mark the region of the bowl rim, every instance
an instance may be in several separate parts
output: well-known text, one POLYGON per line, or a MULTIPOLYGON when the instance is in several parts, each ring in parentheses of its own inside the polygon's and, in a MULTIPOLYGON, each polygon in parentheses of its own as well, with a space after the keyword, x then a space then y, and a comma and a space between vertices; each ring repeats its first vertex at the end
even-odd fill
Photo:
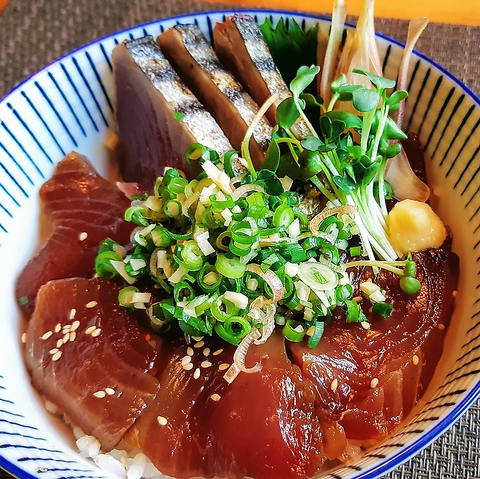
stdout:
MULTIPOLYGON (((145 28, 165 22, 178 21, 184 20, 190 17, 207 17, 215 15, 229 15, 233 13, 257 14, 282 15, 288 15, 309 20, 318 20, 331 22, 331 16, 305 12, 299 12, 286 9, 252 8, 241 7, 243 8, 232 8, 216 9, 172 15, 144 22, 120 29, 85 43, 56 58, 22 80, 3 96, 0 100, 0 106, 7 102, 10 96, 54 66, 77 53, 103 42, 122 35, 137 29, 145 28)), ((406 445, 400 450, 393 453, 392 457, 383 459, 380 464, 372 466, 356 475, 354 479, 376 479, 398 467, 418 454, 455 424, 459 419, 480 396, 480 376, 477 381, 463 398, 450 411, 448 415, 439 420, 436 424, 410 444, 406 445)), ((424 54, 414 49, 413 54, 438 70, 464 92, 480 108, 480 98, 471 89, 445 68, 424 54)), ((5 457, 0 452, 0 467, 10 474, 20 479, 39 479, 37 476, 20 467, 5 457)), ((376 32, 375 36, 404 49, 405 44, 385 34, 376 32)), ((344 26, 355 27, 353 23, 346 22, 344 26)))

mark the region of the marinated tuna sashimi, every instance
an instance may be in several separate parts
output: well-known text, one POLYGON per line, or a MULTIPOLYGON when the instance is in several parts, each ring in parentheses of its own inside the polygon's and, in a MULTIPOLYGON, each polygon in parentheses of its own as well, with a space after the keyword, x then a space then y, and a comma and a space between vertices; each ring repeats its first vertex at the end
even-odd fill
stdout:
MULTIPOLYGON (((190 328, 201 320, 190 316, 193 306, 188 305, 183 295, 191 293, 184 283, 172 294, 183 298, 182 314, 175 310, 190 332, 186 335, 175 325, 163 336, 141 325, 155 317, 153 313, 119 304, 119 292, 125 284, 118 280, 73 278, 48 282, 40 288, 26 337, 26 362, 35 388, 76 426, 99 440, 105 452, 117 447, 143 451, 161 472, 181 479, 198 476, 239 478, 250 476, 257 479, 280 478, 301 479, 312 476, 327 463, 349 459, 373 442, 386 438, 409 413, 430 380, 441 350, 444 332, 449 322, 458 272, 458 260, 455 254, 440 250, 428 250, 414 254, 420 290, 413 298, 400 289, 398 276, 383 272, 373 277, 371 268, 359 271, 352 279, 353 286, 369 280, 383 288, 395 311, 389 318, 378 318, 365 307, 366 323, 345 323, 345 316, 336 316, 326 324, 322 339, 314 348, 285 340, 280 329, 275 329, 263 345, 250 345, 246 357, 246 367, 261 364, 261 370, 251 374, 241 372, 231 383, 224 378, 235 356, 236 347, 223 342, 219 336, 195 338, 190 328)), ((162 294, 154 293, 149 303, 157 305, 162 294)), ((157 183, 159 196, 169 183, 157 183)), ((158 256, 152 267, 157 277, 158 256)), ((145 277, 136 286, 145 288, 145 277)), ((148 239, 148 226, 141 233, 148 239)))
MULTIPOLYGON (((157 39, 162 51, 188 86, 217 121, 236 150, 239 150, 248 128, 252 123, 258 110, 258 106, 233 76, 221 65, 217 56, 197 25, 178 25, 163 32, 157 39)), ((250 141, 250 149, 253 160, 256 165, 260 165, 270 141, 272 130, 266 119, 262 117, 257 123, 250 141)))
POLYGON ((278 331, 263 345, 252 347, 247 363, 263 365, 261 371, 253 374, 241 374, 229 385, 223 377, 232 359, 233 347, 224 346, 218 340, 192 342, 190 349, 177 341, 171 344, 167 363, 158 377, 162 386, 155 400, 146 410, 128 433, 126 439, 133 447, 142 449, 162 473, 180 478, 199 477, 217 477, 242 478, 246 476, 258 478, 289 478, 310 477, 324 463, 322 425, 315 411, 315 397, 311 384, 303 379, 300 369, 287 358, 283 336, 278 331))
POLYGON ((404 420, 424 392, 432 376, 441 354, 444 335, 449 323, 453 306, 458 274, 458 256, 443 250, 426 250, 416 254, 417 276, 422 285, 420 292, 413 298, 408 296, 400 289, 398 279, 391 273, 383 271, 373 278, 365 272, 357 277, 357 282, 373 280, 387 290, 387 294, 394 307, 390 317, 383 318, 370 312, 367 305, 364 312, 369 322, 346 324, 344 318, 336 317, 326 327, 322 340, 315 349, 310 349, 301 343, 287 343, 293 361, 301 367, 305 377, 313 383, 323 415, 338 424, 340 436, 361 441, 378 440, 384 438, 404 420))
POLYGON ((222 154, 232 147, 217 123, 201 104, 175 72, 152 37, 145 37, 140 39, 127 41, 115 47, 112 58, 114 67, 117 100, 116 115, 120 138, 125 149, 124 158, 121 164, 121 172, 124 180, 139 183, 145 190, 150 189, 157 176, 163 175, 164 167, 171 166, 180 168, 192 179, 201 171, 186 162, 185 153, 192 143, 198 142, 222 154))
POLYGON ((76 153, 71 153, 59 162, 52 177, 41 188, 39 194, 46 220, 53 225, 53 233, 37 255, 30 260, 17 280, 16 293, 20 306, 27 318, 32 314, 38 289, 49 280, 78 276, 87 277, 94 273, 94 261, 99 245, 105 238, 109 237, 122 244, 128 244, 132 226, 123 219, 124 211, 130 204, 130 200, 115 186, 99 175, 86 158, 76 153))
MULTIPOLYGON (((290 92, 270 53, 269 49, 257 24, 252 16, 243 14, 237 14, 227 18, 223 23, 217 23, 213 32, 215 51, 223 65, 237 78, 258 105, 262 105, 271 95, 278 94, 278 98, 272 106, 267 110, 266 115, 271 125, 276 125, 276 108, 282 101, 291 96, 290 92)), ((304 121, 300 119, 292 127, 292 132, 299 138, 306 138, 310 133, 308 127, 304 121)))
POLYGON ((150 332, 140 326, 137 315, 128 315, 118 305, 118 288, 112 282, 100 279, 71 278, 49 282, 40 288, 34 313, 28 325, 25 357, 34 387, 76 426, 86 433, 95 436, 105 450, 110 450, 118 443, 128 429, 153 400, 160 386, 155 376, 158 366, 161 338, 150 336, 150 332))

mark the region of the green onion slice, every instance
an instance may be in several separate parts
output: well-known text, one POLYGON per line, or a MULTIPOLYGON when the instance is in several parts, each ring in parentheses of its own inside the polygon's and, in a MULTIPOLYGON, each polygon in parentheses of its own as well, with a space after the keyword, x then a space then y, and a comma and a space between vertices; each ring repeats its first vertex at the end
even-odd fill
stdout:
POLYGON ((288 319, 283 329, 283 334, 286 339, 293 342, 301 342, 306 334, 305 329, 303 323, 290 319, 288 319))
POLYGON ((224 276, 228 278, 235 279, 241 279, 246 270, 246 266, 238 257, 232 256, 228 256, 225 254, 218 254, 215 264, 217 271, 224 276))
POLYGON ((338 275, 331 269, 329 267, 319 263, 313 262, 306 262, 300 264, 298 268, 298 277, 308 286, 314 290, 326 291, 334 289, 338 283, 338 275))
POLYGON ((310 327, 306 334, 310 336, 307 342, 307 346, 310 348, 313 348, 317 346, 321 339, 323 335, 325 326, 325 323, 320 321, 316 321, 314 325, 310 327), (311 333, 310 331, 313 327, 313 331, 311 333))

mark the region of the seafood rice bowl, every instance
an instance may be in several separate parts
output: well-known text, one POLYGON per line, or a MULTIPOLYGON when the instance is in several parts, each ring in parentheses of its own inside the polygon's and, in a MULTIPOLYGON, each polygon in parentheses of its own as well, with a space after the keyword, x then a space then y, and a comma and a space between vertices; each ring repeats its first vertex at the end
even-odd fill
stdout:
MULTIPOLYGON (((270 88, 263 100, 239 91, 214 61, 210 44, 240 79, 243 50, 232 53, 230 44, 267 44, 283 29, 299 28, 298 38, 338 28, 338 48, 346 50, 344 28, 354 36, 354 27, 299 13, 256 11, 199 13, 156 21, 115 33, 68 54, 22 83, 1 101, 0 246, 6 266, 2 281, 5 300, 0 359, 0 466, 19 478, 104 477, 282 477, 377 478, 406 461, 446 431, 480 394, 478 252, 480 237, 476 127, 480 119, 480 102, 462 83, 415 50, 403 65, 403 44, 377 34, 379 71, 372 73, 364 63, 355 70, 370 87, 354 86, 347 77, 332 75, 326 87, 319 79, 332 52, 324 48, 321 69, 306 64, 289 78, 290 91, 270 88), (411 165, 419 181, 406 193, 378 157, 389 161, 401 151, 421 157, 420 165, 411 165), (395 231, 396 218, 412 190, 417 199, 411 221, 432 227, 425 244, 395 231), (387 116, 400 110, 402 133, 387 116), (384 183, 391 184, 394 197, 379 198, 384 183), (375 215, 389 235, 371 230, 375 215), (310 109, 321 109, 323 120, 311 121, 310 109), (187 152, 188 162, 176 160, 176 151, 187 152), (229 83, 221 96, 210 88, 229 83), (349 166, 338 167, 343 152, 349 166), (378 210, 361 202, 368 196, 378 210), (370 140, 359 139, 367 128, 370 140), (323 97, 311 93, 317 85, 323 97)), ((264 58, 254 66, 274 77, 274 70, 264 58)))

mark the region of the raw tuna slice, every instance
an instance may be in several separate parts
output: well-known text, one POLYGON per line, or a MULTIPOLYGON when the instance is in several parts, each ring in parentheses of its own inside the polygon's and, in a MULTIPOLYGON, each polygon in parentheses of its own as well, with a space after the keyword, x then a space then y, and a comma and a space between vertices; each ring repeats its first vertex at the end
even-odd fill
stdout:
MULTIPOLYGON (((215 50, 221 62, 239 81, 257 104, 261 105, 274 94, 278 94, 278 100, 269 108, 266 115, 271 125, 276 125, 276 113, 277 107, 282 101, 291 96, 290 92, 270 53, 269 49, 257 24, 252 16, 244 14, 235 14, 221 23, 216 23, 213 34, 215 50)), ((292 127, 292 132, 301 140, 310 134, 307 124, 300 118, 292 127)))
POLYGON ((137 182, 146 190, 150 190, 157 176, 163 175, 165 166, 175 167, 184 171, 189 178, 194 178, 201 172, 201 168, 189 166, 185 159, 185 153, 192 143, 198 142, 222 154, 233 148, 216 122, 177 75, 152 37, 148 36, 143 38, 122 43, 115 48, 112 56, 114 69, 117 99, 116 116, 121 140, 126 150, 121 166, 121 173, 125 181, 137 182))
POLYGON ((131 203, 118 188, 100 176, 85 157, 75 153, 71 153, 57 165, 53 177, 41 187, 39 195, 43 206, 44 216, 53 227, 53 234, 36 256, 31 259, 18 278, 16 289, 16 296, 26 317, 31 315, 35 306, 35 298, 40 286, 50 280, 67 278, 76 276, 89 277, 94 273, 94 259, 98 251, 98 246, 107 236, 122 244, 128 244, 132 226, 123 219, 125 211, 131 203))
POLYGON ((322 427, 315 413, 314 394, 310 384, 302 378, 300 370, 287 359, 283 336, 277 331, 264 345, 251 347, 247 356, 247 365, 261 361, 262 371, 252 374, 241 373, 230 385, 223 379, 225 368, 232 360, 232 348, 227 348, 218 355, 215 344, 198 347, 199 343, 193 344, 191 359, 187 359, 187 345, 175 343, 158 377, 162 386, 156 398, 127 434, 127 441, 134 447, 140 447, 163 473, 182 479, 192 477, 227 477, 231 479, 253 477, 257 479, 278 478, 309 478, 325 460, 322 443, 322 427))
MULTIPOLYGON (((314 385, 319 406, 319 414, 331 421, 338 433, 348 439, 367 441, 383 439, 406 417, 423 393, 432 376, 441 354, 444 336, 452 312, 458 275, 458 258, 455 254, 440 250, 426 250, 416 254, 417 276, 423 286, 416 297, 408 297, 399 289, 398 277, 384 271, 372 280, 385 288, 393 307, 392 315, 385 319, 368 311, 369 305, 364 308, 370 323, 354 323, 346 324, 344 319, 338 316, 329 323, 319 344, 315 349, 309 349, 303 344, 288 343, 293 361, 301 367, 305 378, 309 379, 314 385)), ((363 274, 356 279, 365 280, 367 275, 363 274)))
MULTIPOLYGON (((258 106, 233 76, 220 63, 212 47, 208 42, 197 25, 178 25, 167 30, 160 35, 157 40, 164 54, 171 63, 177 72, 206 108, 215 118, 236 150, 239 150, 248 128, 252 123, 258 110, 258 106)), ((260 165, 270 141, 272 128, 263 116, 257 124, 250 142, 250 153, 256 166, 260 165)))
POLYGON ((137 418, 152 401, 160 386, 155 374, 158 368, 158 356, 161 340, 150 337, 149 333, 141 327, 135 314, 127 315, 118 305, 118 288, 114 282, 97 279, 72 278, 49 282, 40 288, 35 311, 28 325, 25 357, 33 385, 46 399, 57 406, 70 420, 73 426, 79 427, 87 434, 95 436, 106 451, 114 447, 137 418))

